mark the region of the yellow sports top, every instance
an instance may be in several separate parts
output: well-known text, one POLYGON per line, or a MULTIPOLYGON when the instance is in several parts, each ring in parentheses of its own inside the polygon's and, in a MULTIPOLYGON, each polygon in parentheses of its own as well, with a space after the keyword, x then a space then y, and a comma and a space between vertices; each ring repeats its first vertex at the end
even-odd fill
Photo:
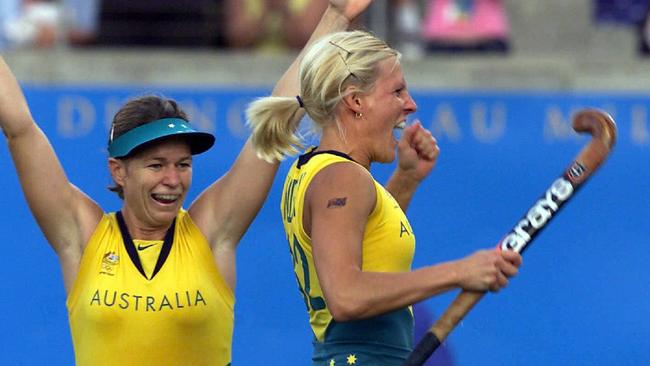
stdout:
MULTIPOLYGON (((293 264, 300 291, 308 308, 310 323, 316 339, 315 346, 320 343, 341 344, 350 342, 392 346, 404 349, 411 347, 413 326, 412 312, 407 308, 382 316, 368 319, 362 322, 336 323, 328 309, 315 269, 312 252, 311 239, 304 230, 302 219, 303 215, 305 194, 310 183, 317 173, 331 164, 339 163, 356 164, 351 158, 342 153, 334 151, 315 152, 311 151, 302 156, 292 165, 285 181, 281 206, 283 222, 293 260, 293 264)), ((366 223, 362 245, 362 270, 372 272, 405 272, 410 270, 415 248, 415 236, 405 215, 398 203, 384 187, 373 179, 376 192, 376 203, 366 223)))
POLYGON ((85 249, 77 277, 67 300, 67 304, 77 366, 95 365, 205 365, 224 366, 230 363, 234 315, 233 311, 234 299, 233 293, 219 272, 206 239, 195 225, 186 211, 181 210, 167 237, 169 242, 135 240, 128 250, 115 213, 104 215, 85 249), (140 262, 141 272, 135 263, 140 262))

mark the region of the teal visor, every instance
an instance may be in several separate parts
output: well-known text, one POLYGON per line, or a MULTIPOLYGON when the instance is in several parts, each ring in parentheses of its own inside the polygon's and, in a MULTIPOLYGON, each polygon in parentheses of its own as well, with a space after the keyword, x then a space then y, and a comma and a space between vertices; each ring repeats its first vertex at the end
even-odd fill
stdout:
POLYGON ((109 156, 115 158, 125 157, 142 145, 174 136, 183 137, 188 142, 192 155, 199 154, 208 150, 214 144, 215 138, 212 134, 194 130, 187 121, 179 118, 166 118, 147 123, 131 130, 113 140, 108 147, 109 156))

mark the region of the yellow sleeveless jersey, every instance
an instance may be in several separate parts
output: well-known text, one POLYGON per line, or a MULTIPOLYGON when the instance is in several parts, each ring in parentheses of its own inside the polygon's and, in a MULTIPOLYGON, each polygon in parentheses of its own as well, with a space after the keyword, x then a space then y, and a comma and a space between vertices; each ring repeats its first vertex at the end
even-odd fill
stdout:
MULTIPOLYGON (((329 311, 315 270, 312 253, 311 240, 304 230, 302 221, 305 194, 311 181, 319 171, 332 164, 339 163, 357 164, 344 153, 333 151, 322 152, 309 152, 299 158, 292 166, 285 181, 281 205, 282 217, 292 257, 295 274, 309 313, 311 327, 315 337, 314 362, 321 358, 327 363, 331 362, 329 356, 340 350, 344 352, 362 351, 373 353, 373 347, 377 352, 397 354, 404 358, 412 348, 413 328, 413 321, 411 309, 407 308, 364 320, 349 322, 336 322, 329 311)), ((410 270, 415 248, 415 238, 407 218, 397 202, 384 187, 373 179, 376 190, 376 204, 366 224, 362 245, 362 270, 377 272, 405 272, 410 270)))
POLYGON ((181 210, 175 221, 174 228, 167 233, 166 240, 170 243, 160 245, 160 242, 135 240, 132 246, 125 245, 116 214, 112 213, 104 215, 85 249, 77 277, 67 300, 67 306, 77 365, 206 365, 225 366, 231 362, 231 347, 234 317, 234 295, 218 270, 207 242, 186 211, 181 210), (148 255, 149 250, 159 251, 160 255, 148 255), (153 256, 157 262, 151 263, 153 256))

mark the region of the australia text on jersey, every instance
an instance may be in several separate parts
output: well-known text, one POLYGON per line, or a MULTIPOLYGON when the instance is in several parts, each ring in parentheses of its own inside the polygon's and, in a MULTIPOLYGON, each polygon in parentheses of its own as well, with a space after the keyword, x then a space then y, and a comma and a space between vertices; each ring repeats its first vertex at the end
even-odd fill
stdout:
POLYGON ((101 292, 98 288, 93 294, 90 302, 90 306, 99 306, 116 307, 123 310, 147 311, 156 311, 182 309, 182 308, 202 305, 207 306, 206 300, 199 290, 191 291, 187 290, 183 292, 175 292, 169 295, 165 294, 161 296, 148 296, 123 292, 105 290, 101 292))

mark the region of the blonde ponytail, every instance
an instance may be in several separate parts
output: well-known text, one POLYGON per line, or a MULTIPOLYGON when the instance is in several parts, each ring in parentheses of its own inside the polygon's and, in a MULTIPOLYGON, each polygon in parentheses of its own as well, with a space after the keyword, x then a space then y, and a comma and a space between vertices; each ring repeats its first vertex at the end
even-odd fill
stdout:
POLYGON ((283 160, 286 156, 295 154, 302 145, 299 137, 295 132, 304 113, 298 101, 295 97, 279 97, 271 96, 257 99, 249 105, 246 111, 247 122, 252 131, 251 139, 259 157, 269 162, 278 161, 283 160))

